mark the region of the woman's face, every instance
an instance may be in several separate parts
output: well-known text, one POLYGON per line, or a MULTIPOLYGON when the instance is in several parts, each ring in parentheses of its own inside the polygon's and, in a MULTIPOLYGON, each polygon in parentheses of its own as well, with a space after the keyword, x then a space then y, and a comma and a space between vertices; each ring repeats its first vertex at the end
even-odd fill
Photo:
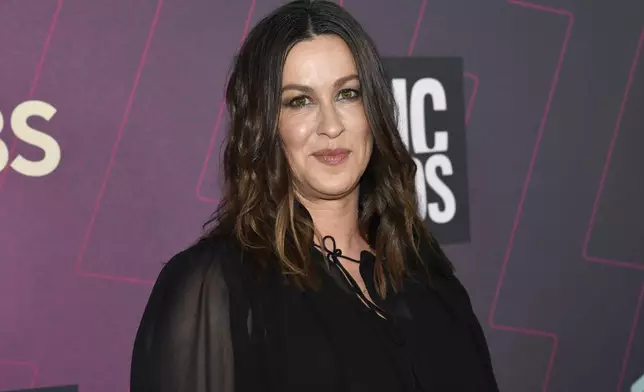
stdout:
POLYGON ((307 198, 326 199, 337 199, 354 191, 369 161, 372 151, 372 135, 365 115, 358 76, 352 53, 342 38, 332 35, 321 35, 313 39, 297 43, 287 55, 283 71, 281 106, 278 125, 288 161, 295 178, 295 186, 298 193, 307 198))

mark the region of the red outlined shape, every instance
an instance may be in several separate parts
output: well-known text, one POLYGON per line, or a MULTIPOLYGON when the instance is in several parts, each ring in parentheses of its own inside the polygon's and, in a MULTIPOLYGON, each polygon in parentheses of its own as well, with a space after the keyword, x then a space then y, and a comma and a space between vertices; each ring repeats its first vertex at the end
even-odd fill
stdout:
POLYGON ((125 111, 119 126, 115 142, 109 160, 94 206, 77 258, 75 265, 75 271, 77 275, 81 277, 105 279, 138 284, 150 284, 150 281, 136 278, 103 274, 84 271, 82 268, 84 253, 92 233, 94 223, 100 209, 101 202, 105 192, 107 183, 109 179, 112 167, 115 161, 116 155, 131 109, 149 51, 150 46, 155 33, 159 18, 160 13, 163 7, 163 0, 158 0, 157 5, 150 29, 147 37, 134 80, 126 105, 125 111))
POLYGON ((416 22, 411 40, 409 44, 408 52, 408 56, 412 56, 418 36, 424 17, 427 3, 426 0, 422 0, 420 8, 418 14, 416 22))
MULTIPOLYGON (((163 0, 159 0, 157 6, 150 30, 141 56, 140 61, 132 88, 127 102, 125 111, 118 130, 116 140, 111 153, 108 165, 105 172, 99 192, 95 201, 94 208, 87 227, 77 258, 75 265, 75 271, 77 275, 82 277, 102 279, 134 284, 149 285, 154 284, 154 280, 149 280, 133 277, 118 275, 92 272, 83 270, 83 260, 85 251, 91 237, 95 221, 100 209, 101 204, 116 156, 124 131, 138 87, 149 51, 150 46, 155 33, 159 18, 163 5, 163 0)), ((251 16, 254 9, 256 0, 252 0, 247 17, 243 34, 242 39, 245 37, 251 16)), ((212 137, 211 144, 214 144, 212 137)))
POLYGON ((616 391, 618 392, 622 391, 622 387, 627 369, 631 351, 635 338, 637 327, 638 322, 640 318, 641 311, 644 300, 644 284, 643 284, 639 295, 632 324, 630 330, 628 341, 625 352, 622 362, 622 366, 618 380, 616 391))
POLYGON ((469 72, 464 72, 464 76, 472 80, 473 82, 473 86, 471 94, 468 100, 468 103, 466 109, 465 121, 465 125, 468 125, 471 115, 474 104, 477 94, 480 82, 478 76, 474 74, 469 72))
MULTIPOLYGON (((213 153, 216 142, 221 126, 225 111, 225 100, 222 98, 219 108, 218 114, 215 123, 209 142, 208 148, 197 183, 195 191, 197 199, 203 202, 210 203, 219 203, 218 199, 203 196, 201 192, 208 166, 213 153)), ((240 46, 244 40, 250 27, 251 20, 255 10, 256 0, 252 0, 247 14, 243 32, 240 41, 240 46)))
POLYGON ((644 264, 593 257, 588 255, 588 248, 590 240, 595 223, 595 221, 611 162, 613 153, 623 117, 630 94, 630 89, 633 82, 644 40, 644 27, 640 34, 636 50, 629 72, 628 78, 620 106, 619 112, 614 127, 600 181, 598 187, 582 250, 582 255, 583 259, 589 262, 603 263, 617 267, 644 270, 644 264))
MULTIPOLYGON (((467 103, 465 119, 465 124, 468 125, 474 103, 478 90, 480 82, 478 76, 470 72, 464 72, 464 77, 471 79, 473 82, 473 89, 467 103)), ((424 17, 427 5, 427 0, 422 0, 413 33, 412 38, 409 45, 408 52, 408 56, 412 56, 420 30, 424 17)), ((344 4, 341 0, 340 5, 344 4)))
MULTIPOLYGON (((57 0, 57 5, 51 18, 48 32, 43 45, 41 53, 31 85, 29 92, 28 99, 32 98, 35 92, 44 64, 54 32, 58 22, 60 12, 63 6, 64 0, 57 0)), ((8 169, 0 172, 0 192, 2 191, 4 183, 6 182, 6 176, 9 171, 8 169)), ((9 151, 9 157, 13 156, 18 140, 14 134, 9 151)))
POLYGON ((0 360, 0 366, 2 365, 17 366, 26 367, 30 368, 32 374, 30 383, 29 388, 33 388, 35 385, 39 370, 37 365, 34 363, 30 362, 8 361, 4 360, 0 360))
POLYGON ((502 331, 519 333, 524 335, 544 337, 552 341, 552 347, 542 385, 542 392, 547 391, 550 378, 558 346, 558 336, 554 333, 540 330, 497 324, 494 319, 508 264, 514 244, 514 240, 520 223, 526 197, 542 139, 552 102, 567 49, 574 23, 574 17, 572 13, 566 10, 554 8, 520 0, 508 0, 508 3, 530 9, 564 16, 569 20, 559 54, 555 71, 539 126, 537 136, 517 207, 509 240, 505 252, 494 296, 488 318, 488 322, 491 328, 502 331))

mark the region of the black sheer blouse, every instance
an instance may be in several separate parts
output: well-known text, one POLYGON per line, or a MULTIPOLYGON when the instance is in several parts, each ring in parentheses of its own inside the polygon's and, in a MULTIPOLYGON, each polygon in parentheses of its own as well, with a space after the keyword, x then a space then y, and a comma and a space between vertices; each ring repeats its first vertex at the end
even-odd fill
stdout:
MULTIPOLYGON (((322 288, 318 291, 302 291, 287 283, 277 274, 267 273, 263 279, 255 278, 241 252, 233 240, 220 238, 203 241, 177 254, 162 269, 147 304, 135 339, 131 369, 131 392, 292 392, 396 391, 407 392, 498 391, 485 338, 471 305, 467 292, 453 274, 435 274, 431 285, 412 280, 406 281, 403 291, 380 300, 374 288, 372 276, 375 258, 370 252, 362 252, 359 262, 360 273, 374 302, 366 306, 351 282, 345 276, 338 259, 342 253, 333 247, 323 252, 311 248, 311 256, 322 273, 322 288)), ((424 261, 431 268, 434 261, 427 257, 424 261)))

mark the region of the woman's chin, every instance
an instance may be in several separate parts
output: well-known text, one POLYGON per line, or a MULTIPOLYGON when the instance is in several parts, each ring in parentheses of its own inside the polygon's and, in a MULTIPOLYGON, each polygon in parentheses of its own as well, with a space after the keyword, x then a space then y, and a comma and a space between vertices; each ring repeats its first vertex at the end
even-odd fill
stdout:
POLYGON ((355 183, 349 184, 325 184, 318 187, 314 188, 315 192, 319 195, 320 198, 325 199, 331 200, 344 198, 352 193, 357 188, 355 183))

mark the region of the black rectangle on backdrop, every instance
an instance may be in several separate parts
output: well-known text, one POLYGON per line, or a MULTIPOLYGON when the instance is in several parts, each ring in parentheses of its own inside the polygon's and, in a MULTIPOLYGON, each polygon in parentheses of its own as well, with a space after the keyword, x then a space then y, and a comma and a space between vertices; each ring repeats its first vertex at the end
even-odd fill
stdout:
POLYGON ((399 111, 398 130, 417 164, 416 188, 418 195, 419 212, 429 228, 442 244, 466 242, 470 241, 469 203, 463 72, 463 62, 461 58, 447 57, 443 58, 425 57, 383 58, 387 73, 391 80, 399 111))

